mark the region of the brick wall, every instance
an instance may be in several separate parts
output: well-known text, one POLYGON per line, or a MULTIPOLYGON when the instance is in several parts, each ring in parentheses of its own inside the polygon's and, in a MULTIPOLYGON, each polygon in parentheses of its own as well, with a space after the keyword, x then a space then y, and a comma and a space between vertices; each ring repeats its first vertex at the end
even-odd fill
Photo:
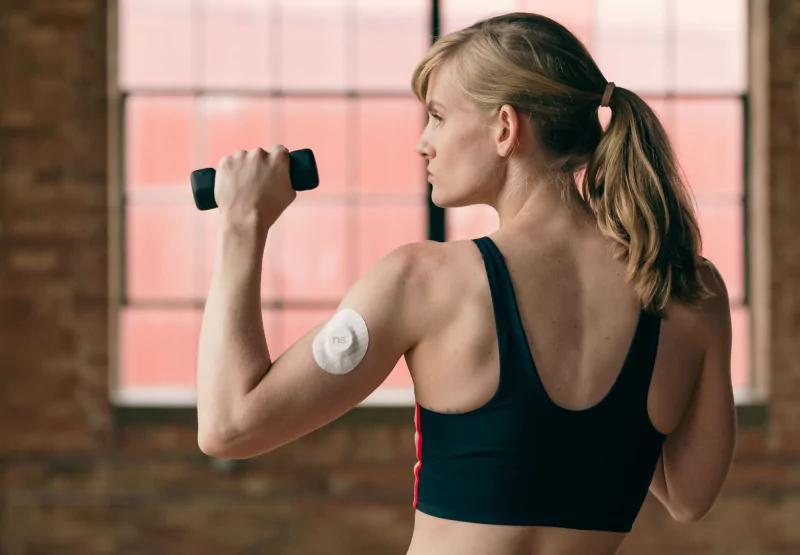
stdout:
MULTIPOLYGON (((198 451, 192 413, 119 412, 107 402, 108 357, 108 249, 106 57, 106 3, 101 0, 4 0, 0 12, 0 261, 0 549, 2 555, 65 553, 97 554, 182 553, 300 554, 405 553, 412 527, 413 433, 411 410, 358 409, 337 422, 270 455, 228 467, 213 464, 198 451)), ((766 210, 756 257, 764 260, 761 298, 768 337, 762 337, 764 358, 770 361, 772 398, 763 418, 743 418, 735 467, 718 505, 704 521, 686 526, 673 522, 658 504, 649 499, 622 553, 743 555, 800 553, 800 385, 800 217, 800 198, 793 181, 800 172, 796 138, 800 131, 800 1, 774 0, 769 4, 768 79, 763 82, 766 177, 759 198, 766 210)))

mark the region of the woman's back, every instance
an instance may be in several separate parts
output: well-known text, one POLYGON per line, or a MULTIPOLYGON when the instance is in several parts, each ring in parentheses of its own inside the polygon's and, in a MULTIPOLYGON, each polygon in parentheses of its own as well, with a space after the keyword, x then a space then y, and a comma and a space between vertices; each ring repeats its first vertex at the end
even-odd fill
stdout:
MULTIPOLYGON (((519 315, 537 373, 550 401, 566 410, 581 411, 602 402, 616 382, 631 347, 641 308, 631 284, 625 281, 625 264, 613 259, 611 245, 588 215, 544 221, 541 228, 503 229, 489 236, 501 253, 511 281, 519 315)), ((430 258, 432 278, 431 330, 437 330, 405 356, 415 384, 415 396, 422 410, 455 415, 470 412, 486 405, 494 396, 500 380, 500 351, 489 279, 480 250, 473 241, 458 241, 436 246, 430 258)), ((578 552, 601 555, 615 553, 625 536, 621 533, 548 527, 488 525, 440 518, 418 511, 409 555, 476 553, 556 555, 578 552)), ((658 332, 656 357, 646 401, 649 420, 657 431, 668 435, 676 429, 689 404, 701 367, 709 334, 702 329, 716 324, 703 305, 693 308, 671 301, 658 332)), ((715 289, 711 268, 701 270, 710 288, 715 289)), ((533 507, 541 501, 533 498, 528 501, 533 507)), ((425 466, 425 453, 422 449, 421 466, 425 466)), ((425 429, 420 430, 424 444, 425 429)))

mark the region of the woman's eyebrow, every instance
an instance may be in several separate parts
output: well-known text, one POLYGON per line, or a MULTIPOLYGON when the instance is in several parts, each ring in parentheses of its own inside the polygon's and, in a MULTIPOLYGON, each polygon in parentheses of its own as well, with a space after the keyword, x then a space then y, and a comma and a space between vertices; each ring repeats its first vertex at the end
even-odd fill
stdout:
POLYGON ((427 105, 427 109, 430 111, 435 111, 439 109, 443 110, 444 108, 445 107, 436 101, 429 101, 427 105))

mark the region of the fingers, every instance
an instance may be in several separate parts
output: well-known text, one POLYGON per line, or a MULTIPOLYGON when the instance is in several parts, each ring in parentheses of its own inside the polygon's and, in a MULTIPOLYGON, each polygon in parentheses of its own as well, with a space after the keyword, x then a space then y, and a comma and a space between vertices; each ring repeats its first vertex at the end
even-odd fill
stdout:
POLYGON ((289 164, 289 150, 285 146, 280 144, 276 144, 270 149, 269 154, 270 159, 277 163, 282 164, 289 164))
POLYGON ((218 164, 218 168, 222 168, 230 164, 234 160, 241 160, 251 158, 263 161, 270 160, 271 162, 280 164, 289 162, 289 155, 290 151, 284 145, 276 144, 268 152, 259 146, 248 151, 241 149, 237 150, 231 155, 222 156, 218 164))
POLYGON ((251 150, 246 154, 249 156, 258 159, 266 159, 268 156, 268 152, 261 148, 258 147, 251 150))

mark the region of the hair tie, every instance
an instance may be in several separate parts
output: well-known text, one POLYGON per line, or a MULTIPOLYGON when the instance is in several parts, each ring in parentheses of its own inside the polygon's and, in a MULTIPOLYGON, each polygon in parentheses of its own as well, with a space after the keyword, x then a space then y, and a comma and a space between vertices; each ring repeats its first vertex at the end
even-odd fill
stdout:
POLYGON ((608 82, 602 98, 600 106, 603 107, 608 107, 612 95, 616 85, 612 82, 608 82))

